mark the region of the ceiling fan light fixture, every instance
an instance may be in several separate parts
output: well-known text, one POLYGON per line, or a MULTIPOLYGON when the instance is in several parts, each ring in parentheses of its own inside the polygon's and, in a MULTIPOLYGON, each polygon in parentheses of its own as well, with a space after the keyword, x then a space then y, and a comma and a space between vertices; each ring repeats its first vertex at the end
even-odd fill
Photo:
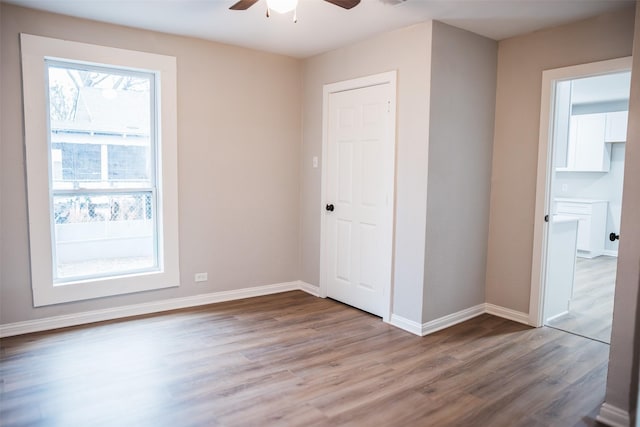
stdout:
POLYGON ((278 13, 283 14, 293 11, 297 8, 298 0, 266 0, 267 8, 271 11, 273 11, 278 13))

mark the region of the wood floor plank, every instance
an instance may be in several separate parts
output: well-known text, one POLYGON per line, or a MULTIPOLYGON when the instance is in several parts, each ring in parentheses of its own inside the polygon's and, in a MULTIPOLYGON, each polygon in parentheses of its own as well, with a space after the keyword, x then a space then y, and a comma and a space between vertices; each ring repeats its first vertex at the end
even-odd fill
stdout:
POLYGON ((617 266, 617 257, 605 256, 600 256, 591 259, 576 257, 576 263, 573 293, 568 313, 550 321, 548 325, 562 330, 604 342, 609 344, 610 340, 613 314, 613 307, 617 266))
POLYGON ((383 323, 380 319, 331 300, 312 297, 299 291, 59 330, 0 339, 0 423, 3 427, 26 426, 299 426, 463 426, 595 426, 594 415, 604 396, 608 351, 608 345, 548 328, 534 329, 486 314, 425 337, 418 337, 383 323))

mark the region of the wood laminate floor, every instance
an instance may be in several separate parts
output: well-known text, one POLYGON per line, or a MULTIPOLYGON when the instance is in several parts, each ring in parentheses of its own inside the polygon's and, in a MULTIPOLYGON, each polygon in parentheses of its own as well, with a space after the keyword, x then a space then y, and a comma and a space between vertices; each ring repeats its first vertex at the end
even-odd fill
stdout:
POLYGON ((378 318, 336 302, 296 291, 155 315, 1 339, 1 388, 0 422, 2 426, 332 426, 590 426, 604 397, 609 345, 548 328, 534 329, 486 314, 423 338, 385 324, 378 318))
POLYGON ((617 257, 600 256, 590 259, 577 257, 576 262, 573 297, 571 301, 569 313, 552 320, 547 325, 569 332, 605 342, 610 343, 612 324, 617 262, 617 257))

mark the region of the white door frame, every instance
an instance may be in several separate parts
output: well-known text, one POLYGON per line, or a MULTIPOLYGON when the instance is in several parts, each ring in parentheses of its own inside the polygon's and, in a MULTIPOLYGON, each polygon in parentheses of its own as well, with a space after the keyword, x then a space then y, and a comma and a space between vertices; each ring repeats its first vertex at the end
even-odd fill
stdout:
POLYGON ((389 197, 392 202, 387 205, 386 220, 385 228, 389 234, 390 247, 385 255, 388 259, 390 266, 389 270, 390 274, 388 280, 384 280, 383 297, 387 299, 383 307, 383 321, 390 322, 392 296, 394 240, 395 188, 395 162, 396 140, 396 106, 397 72, 394 70, 389 72, 323 85, 322 149, 321 188, 321 198, 319 208, 322 212, 321 218, 320 259, 320 277, 319 296, 325 299, 327 295, 327 288, 326 269, 327 265, 326 254, 326 216, 324 212, 324 206, 326 202, 327 184, 327 170, 329 126, 329 98, 331 94, 351 90, 386 84, 390 84, 390 128, 392 132, 393 167, 389 179, 393 180, 389 197))
POLYGON ((546 214, 551 214, 551 175, 553 171, 553 143, 551 143, 553 135, 553 126, 555 90, 556 82, 623 71, 631 71, 632 57, 624 57, 615 59, 554 69, 543 71, 540 122, 536 190, 533 251, 529 313, 529 325, 537 327, 543 326, 543 311, 545 293, 549 224, 543 220, 546 214))

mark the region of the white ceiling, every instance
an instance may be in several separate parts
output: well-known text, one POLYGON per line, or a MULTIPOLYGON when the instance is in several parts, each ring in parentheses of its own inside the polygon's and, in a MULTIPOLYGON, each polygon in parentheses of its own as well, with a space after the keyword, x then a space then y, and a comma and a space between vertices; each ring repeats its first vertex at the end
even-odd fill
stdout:
POLYGON ((629 100, 630 88, 631 71, 618 73, 578 79, 572 81, 571 96, 571 102, 574 104, 583 104, 612 101, 615 100, 629 100))
POLYGON ((303 58, 336 48, 377 34, 427 20, 434 19, 498 40, 596 15, 602 12, 633 4, 634 0, 410 0, 394 5, 378 0, 362 0, 361 4, 350 10, 345 10, 320 0, 300 0, 297 23, 292 23, 292 15, 273 14, 267 19, 265 0, 261 0, 246 11, 231 11, 227 9, 237 0, 0 0, 16 5, 84 18, 162 32, 190 36, 303 58))

